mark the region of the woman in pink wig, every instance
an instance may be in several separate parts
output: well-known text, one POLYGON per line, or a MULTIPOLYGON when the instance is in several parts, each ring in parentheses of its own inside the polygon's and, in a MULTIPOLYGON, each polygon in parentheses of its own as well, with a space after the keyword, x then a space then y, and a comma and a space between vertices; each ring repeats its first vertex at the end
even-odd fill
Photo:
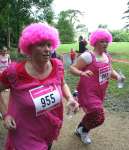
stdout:
MULTIPOLYGON (((5 126, 8 130, 8 136, 6 144, 6 150, 50 150, 53 140, 57 139, 60 129, 62 125, 63 117, 63 106, 62 102, 63 96, 68 100, 68 107, 74 106, 72 111, 76 111, 78 107, 78 103, 74 100, 68 86, 64 80, 64 71, 63 66, 61 61, 57 59, 50 59, 50 53, 52 49, 56 49, 60 43, 58 32, 55 28, 47 24, 39 23, 35 23, 26 27, 22 32, 19 42, 20 53, 24 54, 30 58, 26 61, 22 62, 13 64, 7 69, 3 72, 0 78, 0 91, 7 88, 10 88, 10 97, 8 107, 6 110, 1 104, 1 109, 3 116, 5 126)), ((3 100, 0 94, 0 101, 2 105, 3 100)))
POLYGON ((97 30, 91 33, 89 39, 90 45, 94 47, 94 50, 85 52, 81 55, 79 57, 76 63, 71 66, 71 72, 75 75, 80 76, 80 78, 77 89, 78 91, 78 100, 80 105, 83 109, 85 113, 85 114, 81 121, 76 130, 76 133, 81 139, 85 144, 90 144, 91 140, 89 136, 89 131, 94 128, 100 125, 104 122, 105 117, 104 116, 104 111, 103 104, 106 90, 108 86, 108 82, 110 78, 113 78, 117 80, 120 79, 120 75, 114 70, 113 69, 111 65, 111 60, 107 51, 108 44, 112 42, 112 36, 107 30, 103 29, 97 29, 97 30))

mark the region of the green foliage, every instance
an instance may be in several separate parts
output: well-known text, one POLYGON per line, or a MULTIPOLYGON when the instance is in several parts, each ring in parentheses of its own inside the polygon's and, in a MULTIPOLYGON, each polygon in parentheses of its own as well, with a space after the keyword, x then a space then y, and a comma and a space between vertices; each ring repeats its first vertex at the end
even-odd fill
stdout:
POLYGON ((58 29, 60 34, 60 38, 62 43, 72 43, 74 40, 74 30, 72 24, 69 24, 71 23, 67 20, 59 20, 57 26, 58 29))
POLYGON ((129 31, 127 30, 113 30, 115 31, 111 31, 113 37, 113 41, 116 42, 129 42, 129 31))
POLYGON ((105 24, 100 24, 99 23, 98 28, 106 28, 109 27, 105 24))
POLYGON ((4 0, 0 0, 0 29, 1 27, 0 36, 0 41, 2 44, 4 40, 6 42, 3 44, 10 46, 16 46, 17 44, 19 35, 23 27, 28 24, 32 22, 41 21, 46 21, 50 23, 52 22, 53 16, 52 10, 51 8, 51 4, 53 0, 4 0), (38 10, 35 12, 32 10, 32 7, 34 7, 38 10), (41 15, 39 12, 42 12, 42 18, 41 15), (10 44, 11 41, 11 45, 10 44))
POLYGON ((75 23, 79 22, 78 16, 79 18, 80 15, 84 15, 83 14, 81 11, 73 9, 69 9, 66 11, 64 12, 66 13, 68 18, 69 18, 69 21, 72 22, 70 23, 74 25, 75 23))
POLYGON ((26 59, 26 56, 19 53, 18 54, 18 49, 14 48, 11 48, 10 53, 9 51, 11 58, 11 60, 14 61, 18 61, 26 59))
MULTIPOLYGON (((68 9, 70 10, 62 11, 61 11, 58 18, 57 27, 59 30, 61 41, 63 43, 70 43, 74 42, 75 36, 75 31, 76 27, 75 26, 75 21, 76 23, 79 22, 78 16, 83 14, 78 10, 74 10, 68 9)), ((84 28, 84 24, 83 27, 81 25, 81 29, 82 28, 84 28)))
POLYGON ((128 30, 129 26, 129 0, 127 3, 127 7, 128 7, 126 11, 124 13, 125 16, 122 18, 127 20, 126 23, 125 28, 127 28, 128 30))

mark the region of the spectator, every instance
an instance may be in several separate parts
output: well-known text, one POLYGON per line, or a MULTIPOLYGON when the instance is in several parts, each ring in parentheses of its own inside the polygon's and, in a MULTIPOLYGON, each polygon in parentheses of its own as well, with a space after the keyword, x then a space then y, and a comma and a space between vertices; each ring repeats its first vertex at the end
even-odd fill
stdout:
POLYGON ((76 53, 74 49, 72 48, 71 47, 70 54, 71 64, 73 64, 75 60, 76 56, 76 53))
POLYGON ((87 42, 84 38, 83 40, 83 36, 80 36, 79 39, 79 53, 81 54, 87 50, 86 46, 87 46, 88 43, 87 42))
POLYGON ((9 66, 11 62, 10 55, 9 56, 7 47, 3 46, 1 46, 0 49, 0 74, 9 66))

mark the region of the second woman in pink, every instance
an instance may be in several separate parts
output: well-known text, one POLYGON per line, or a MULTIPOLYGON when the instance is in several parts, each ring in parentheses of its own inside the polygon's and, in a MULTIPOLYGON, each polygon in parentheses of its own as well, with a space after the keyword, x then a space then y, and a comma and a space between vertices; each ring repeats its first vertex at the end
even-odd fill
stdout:
POLYGON ((108 86, 108 82, 110 78, 119 79, 120 77, 118 73, 113 70, 109 54, 107 52, 108 43, 112 43, 112 36, 107 30, 101 29, 99 29, 91 33, 89 40, 90 40, 90 45, 94 47, 94 50, 85 52, 79 57, 76 63, 71 66, 71 72, 75 75, 80 76, 80 80, 77 87, 78 93, 78 100, 80 105, 83 109, 85 113, 85 114, 78 127, 76 130, 76 134, 80 136, 81 140, 86 144, 90 144, 91 140, 89 136, 89 131, 94 128, 100 125, 104 122, 105 117, 104 116, 104 111, 103 104, 106 90, 108 86))

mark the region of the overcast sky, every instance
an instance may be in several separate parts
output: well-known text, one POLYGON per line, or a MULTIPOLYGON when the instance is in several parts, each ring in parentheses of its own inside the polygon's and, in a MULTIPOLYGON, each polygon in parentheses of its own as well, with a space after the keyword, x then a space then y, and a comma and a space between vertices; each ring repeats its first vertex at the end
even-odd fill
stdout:
POLYGON ((81 23, 86 24, 89 30, 89 31, 93 30, 97 28, 99 24, 104 24, 108 25, 108 28, 111 29, 121 29, 125 24, 126 20, 120 19, 124 16, 123 13, 126 9, 127 11, 127 4, 128 0, 54 0, 53 5, 54 11, 58 14, 60 11, 70 9, 77 9, 83 12, 85 12, 85 16, 81 19, 81 23))

